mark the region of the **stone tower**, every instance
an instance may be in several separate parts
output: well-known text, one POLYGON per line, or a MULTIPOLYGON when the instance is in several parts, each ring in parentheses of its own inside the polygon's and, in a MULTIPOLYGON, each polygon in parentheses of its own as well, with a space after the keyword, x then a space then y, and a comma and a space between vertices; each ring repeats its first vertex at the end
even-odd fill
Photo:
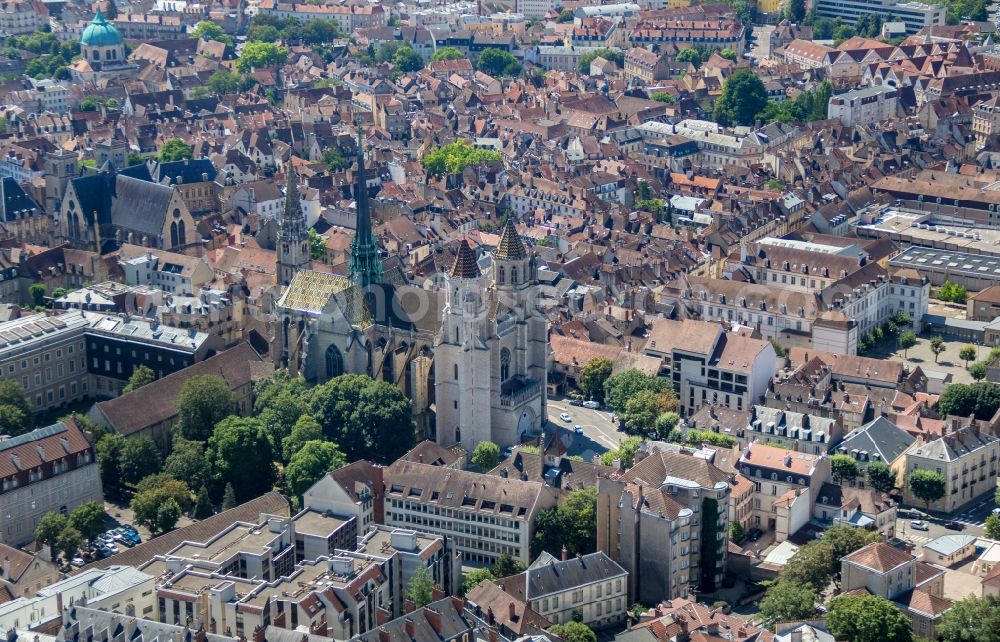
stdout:
POLYGON ((297 271, 306 268, 310 261, 310 245, 304 216, 297 187, 297 178, 290 164, 287 170, 287 182, 284 206, 280 215, 277 250, 278 284, 288 286, 297 271))
POLYGON ((356 212, 356 222, 355 233, 351 245, 350 274, 353 282, 363 288, 380 283, 382 279, 382 265, 377 244, 372 227, 366 177, 362 138, 362 131, 359 125, 358 129, 357 174, 357 184, 355 188, 356 212))
POLYGON ((106 163, 110 163, 115 169, 120 170, 128 167, 128 146, 125 141, 114 139, 107 140, 98 142, 95 146, 95 154, 98 168, 103 168, 106 163))
MULTIPOLYGON (((56 217, 70 179, 77 175, 77 155, 58 147, 55 151, 45 153, 45 168, 44 172, 45 186, 45 208, 49 216, 56 217)), ((64 234, 64 231, 56 230, 56 232, 64 234)))

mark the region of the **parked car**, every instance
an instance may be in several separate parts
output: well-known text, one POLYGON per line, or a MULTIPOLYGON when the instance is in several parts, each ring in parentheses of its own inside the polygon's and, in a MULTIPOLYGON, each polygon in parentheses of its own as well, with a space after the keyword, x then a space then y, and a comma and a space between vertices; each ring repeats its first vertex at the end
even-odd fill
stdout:
POLYGON ((73 557, 70 562, 71 566, 79 568, 85 565, 86 561, 81 557, 73 557))
POLYGON ((563 421, 567 423, 571 423, 572 422, 572 418, 568 413, 564 412, 559 415, 559 418, 563 421))
POLYGON ((584 405, 584 401, 576 399, 573 399, 569 401, 569 405, 578 407, 584 405))
POLYGON ((575 425, 574 428, 574 432, 577 434, 583 434, 583 429, 581 425, 575 425))
POLYGON ((747 538, 751 541, 755 542, 761 537, 762 533, 761 529, 754 528, 747 534, 747 538))
POLYGON ((960 531, 964 529, 964 525, 960 522, 955 521, 951 520, 947 521, 943 524, 946 529, 960 531))
POLYGON ((1000 507, 999 507, 992 509, 992 514, 997 516, 1000 517, 1000 507))
POLYGON ((590 409, 600 409, 601 406, 599 402, 593 400, 589 400, 582 403, 583 407, 590 409))
POLYGON ((929 525, 925 522, 921 520, 914 520, 910 522, 910 527, 914 530, 925 531, 929 531, 929 525))

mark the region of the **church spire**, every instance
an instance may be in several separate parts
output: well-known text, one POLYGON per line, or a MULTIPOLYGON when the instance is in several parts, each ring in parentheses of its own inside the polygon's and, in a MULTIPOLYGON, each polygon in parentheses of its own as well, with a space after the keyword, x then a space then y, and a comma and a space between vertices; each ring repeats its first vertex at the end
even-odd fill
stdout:
POLYGON ((289 165, 286 171, 287 178, 285 198, 279 221, 277 253, 278 282, 282 285, 289 285, 296 272, 307 267, 310 257, 308 234, 297 185, 297 177, 293 168, 289 165))
POLYGON ((377 244, 372 228, 366 178, 361 125, 358 123, 357 184, 355 188, 356 212, 356 222, 355 233, 351 246, 351 261, 350 270, 352 280, 358 285, 365 287, 382 282, 382 267, 377 244))

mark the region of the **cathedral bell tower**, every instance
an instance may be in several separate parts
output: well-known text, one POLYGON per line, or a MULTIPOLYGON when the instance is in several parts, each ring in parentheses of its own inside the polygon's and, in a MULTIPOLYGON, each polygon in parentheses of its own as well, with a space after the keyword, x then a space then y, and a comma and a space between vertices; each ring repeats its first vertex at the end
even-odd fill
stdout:
POLYGON ((284 204, 279 221, 277 252, 277 270, 278 284, 288 286, 296 272, 306 268, 310 262, 310 247, 304 214, 303 214, 297 186, 297 178, 290 164, 287 170, 287 184, 284 204))
POLYGON ((359 124, 358 131, 357 172, 357 184, 355 188, 356 214, 355 234, 352 240, 351 247, 350 273, 352 281, 363 289, 382 282, 382 264, 372 226, 365 167, 362 139, 362 130, 359 124))

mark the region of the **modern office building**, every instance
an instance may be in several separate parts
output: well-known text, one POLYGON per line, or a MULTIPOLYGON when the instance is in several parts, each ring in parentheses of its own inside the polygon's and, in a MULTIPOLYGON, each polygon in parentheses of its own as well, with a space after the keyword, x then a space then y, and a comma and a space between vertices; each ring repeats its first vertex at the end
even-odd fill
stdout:
POLYGON ((891 16, 893 21, 905 23, 907 33, 916 33, 925 26, 942 25, 946 24, 946 7, 941 4, 927 4, 919 2, 895 2, 891 0, 817 0, 814 11, 816 16, 834 19, 840 18, 845 24, 853 24, 864 14, 875 14, 891 16))

